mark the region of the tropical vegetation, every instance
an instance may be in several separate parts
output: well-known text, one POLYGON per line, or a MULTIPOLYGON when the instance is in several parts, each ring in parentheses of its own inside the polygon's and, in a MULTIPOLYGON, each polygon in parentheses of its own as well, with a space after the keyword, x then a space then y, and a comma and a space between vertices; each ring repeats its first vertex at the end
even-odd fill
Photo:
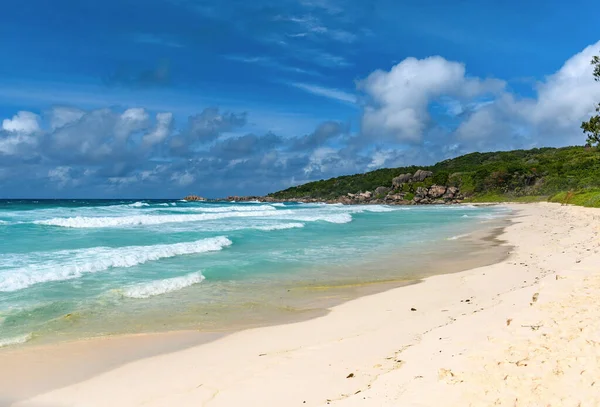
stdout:
POLYGON ((281 199, 308 198, 335 199, 348 194, 375 190, 378 186, 392 187, 392 179, 403 173, 413 173, 418 169, 433 171, 433 176, 420 183, 403 184, 404 192, 412 193, 420 186, 440 185, 457 186, 469 200, 481 202, 553 200, 562 202, 571 190, 570 200, 590 206, 600 206, 600 154, 596 148, 577 146, 560 148, 539 148, 528 150, 503 151, 483 153, 473 153, 442 161, 432 166, 415 166, 381 169, 361 174, 350 175, 312 182, 270 194, 272 198, 281 199))

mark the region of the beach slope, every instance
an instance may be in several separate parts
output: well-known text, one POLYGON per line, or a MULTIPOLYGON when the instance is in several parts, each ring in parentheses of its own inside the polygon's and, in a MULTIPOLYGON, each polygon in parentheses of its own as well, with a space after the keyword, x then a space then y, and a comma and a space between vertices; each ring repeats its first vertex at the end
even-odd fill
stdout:
POLYGON ((13 404, 17 406, 301 406, 480 406, 484 405, 529 406, 600 406, 600 335, 600 211, 552 204, 511 205, 516 215, 501 237, 509 254, 504 262, 459 273, 431 277, 420 283, 360 298, 335 307, 325 316, 298 323, 246 330, 188 349, 135 361, 78 383, 13 404))

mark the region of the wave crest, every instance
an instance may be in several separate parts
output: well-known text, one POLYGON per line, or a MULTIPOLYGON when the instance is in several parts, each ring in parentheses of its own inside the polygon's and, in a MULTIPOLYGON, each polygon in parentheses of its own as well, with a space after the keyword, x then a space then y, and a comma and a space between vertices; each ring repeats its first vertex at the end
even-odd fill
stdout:
POLYGON ((200 271, 183 276, 160 280, 134 285, 124 289, 122 295, 129 298, 139 299, 143 299, 168 293, 180 290, 195 284, 201 283, 205 278, 200 271))
POLYGON ((43 253, 32 253, 37 258, 41 258, 43 262, 32 265, 29 264, 31 260, 27 258, 21 260, 26 266, 18 268, 11 268, 0 273, 0 292, 18 291, 39 283, 67 280, 81 277, 84 273, 93 273, 119 267, 126 268, 149 262, 181 255, 197 254, 212 251, 218 251, 232 244, 231 240, 223 236, 190 242, 144 246, 132 246, 116 248, 103 247, 43 253))
POLYGON ((7 338, 4 339, 0 338, 0 348, 9 346, 13 345, 22 344, 27 342, 32 339, 33 335, 30 333, 28 334, 27 334, 15 337, 7 338))
POLYGON ((230 218, 247 218, 251 217, 283 220, 312 221, 325 221, 331 223, 347 223, 352 221, 352 217, 350 213, 320 213, 312 214, 312 211, 286 210, 276 210, 271 207, 271 210, 247 211, 235 211, 212 213, 188 214, 158 215, 138 215, 115 217, 84 217, 56 218, 34 221, 35 224, 47 226, 55 226, 71 228, 97 228, 120 227, 152 225, 157 225, 169 223, 177 223, 206 221, 230 218), (307 212, 311 214, 306 215, 307 212))
POLYGON ((135 208, 145 207, 150 206, 148 203, 142 202, 136 202, 128 205, 127 206, 135 208))

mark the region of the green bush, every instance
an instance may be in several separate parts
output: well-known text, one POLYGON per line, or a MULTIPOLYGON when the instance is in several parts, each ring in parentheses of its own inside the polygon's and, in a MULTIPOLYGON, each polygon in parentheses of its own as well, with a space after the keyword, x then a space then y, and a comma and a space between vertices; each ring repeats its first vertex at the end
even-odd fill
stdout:
POLYGON ((270 196, 279 199, 289 199, 309 197, 324 199, 334 198, 362 191, 373 191, 379 186, 391 187, 393 178, 404 173, 413 173, 418 169, 433 171, 433 176, 420 183, 404 184, 401 190, 406 193, 414 194, 419 186, 427 187, 435 184, 459 187, 462 193, 475 199, 504 200, 529 199, 555 195, 568 190, 587 191, 577 195, 579 200, 593 206, 596 198, 592 191, 600 189, 600 152, 595 149, 586 150, 582 147, 566 147, 562 148, 546 148, 470 154, 440 162, 432 166, 419 167, 415 166, 378 170, 362 174, 350 175, 312 182, 270 194, 270 196))

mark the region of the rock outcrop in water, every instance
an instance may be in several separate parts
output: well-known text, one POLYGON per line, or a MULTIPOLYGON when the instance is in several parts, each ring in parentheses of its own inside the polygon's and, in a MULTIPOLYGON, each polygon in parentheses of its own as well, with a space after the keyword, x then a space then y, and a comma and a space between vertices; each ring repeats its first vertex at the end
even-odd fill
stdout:
POLYGON ((193 195, 189 195, 183 198, 183 199, 187 201, 206 201, 206 198, 200 197, 202 196, 193 195))

